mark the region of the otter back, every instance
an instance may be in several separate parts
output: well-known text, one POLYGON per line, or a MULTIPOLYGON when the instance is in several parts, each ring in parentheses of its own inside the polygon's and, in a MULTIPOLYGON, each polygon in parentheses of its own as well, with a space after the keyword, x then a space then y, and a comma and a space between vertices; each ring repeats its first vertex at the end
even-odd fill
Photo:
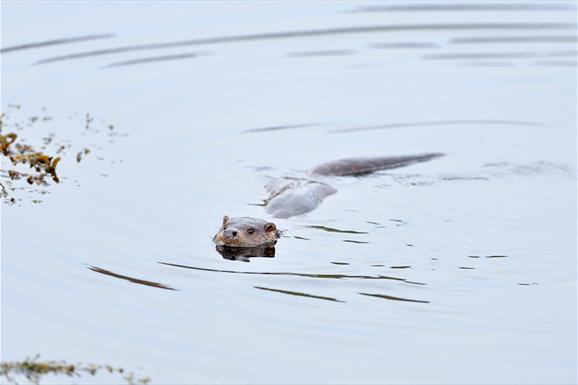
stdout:
POLYGON ((406 156, 384 157, 350 158, 325 163, 313 168, 310 172, 311 175, 328 176, 360 176, 369 174, 380 170, 397 168, 411 165, 416 163, 425 162, 443 156, 443 154, 437 153, 431 153, 427 154, 422 154, 406 156))
POLYGON ((288 218, 309 212, 316 208, 326 196, 333 194, 338 191, 331 186, 324 183, 314 181, 299 179, 283 178, 274 181, 266 186, 271 195, 267 200, 266 211, 274 217, 279 218, 288 218))
MULTIPOLYGON (((313 210, 328 196, 333 194, 338 190, 327 184, 313 179, 295 178, 280 178, 269 183, 266 188, 270 195, 265 201, 266 211, 273 216, 279 218, 286 218, 307 213, 313 210)), ((363 176, 380 170, 397 168, 431 160, 444 155, 437 153, 387 157, 349 158, 325 163, 313 168, 309 173, 312 178, 324 176, 363 176)))

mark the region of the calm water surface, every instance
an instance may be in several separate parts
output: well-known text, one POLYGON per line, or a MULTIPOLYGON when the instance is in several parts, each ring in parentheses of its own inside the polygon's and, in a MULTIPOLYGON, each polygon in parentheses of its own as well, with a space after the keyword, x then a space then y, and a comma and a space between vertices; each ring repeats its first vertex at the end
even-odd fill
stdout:
POLYGON ((23 191, 20 203, 2 206, 2 360, 19 360, 39 352, 46 359, 109 363, 144 372, 156 383, 396 383, 496 383, 576 383, 576 11, 572 2, 477 3, 359 2, 6 2, 2 3, 2 109, 15 119, 42 113, 54 118, 19 134, 36 143, 49 131, 76 144, 91 139, 100 151, 77 163, 72 155, 59 165, 63 181, 34 204, 23 191), (308 215, 275 221, 284 232, 273 258, 253 258, 248 262, 223 259, 210 242, 224 215, 268 218, 260 204, 267 195, 263 186, 274 177, 302 176, 318 163, 350 156, 400 155, 442 151, 444 158, 363 178, 333 178, 326 181, 339 190, 308 215), (83 119, 86 113, 110 123, 127 137, 87 139, 83 119))

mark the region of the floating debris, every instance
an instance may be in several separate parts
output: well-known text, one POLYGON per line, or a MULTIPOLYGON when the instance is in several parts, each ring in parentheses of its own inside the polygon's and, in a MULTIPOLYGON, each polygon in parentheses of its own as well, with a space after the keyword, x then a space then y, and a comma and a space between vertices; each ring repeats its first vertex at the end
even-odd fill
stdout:
POLYGON ((10 154, 9 149, 10 145, 16 140, 17 136, 17 134, 13 133, 9 133, 6 135, 0 135, 0 152, 4 155, 8 156, 10 154))
POLYGON ((88 364, 84 364, 80 363, 72 364, 65 361, 39 361, 40 355, 37 355, 31 358, 27 358, 22 361, 0 363, 0 378, 4 378, 9 383, 17 385, 18 383, 14 377, 17 376, 23 376, 30 382, 34 384, 39 384, 41 377, 48 375, 64 375, 70 377, 80 377, 84 374, 89 374, 93 376, 101 372, 117 375, 121 376, 126 383, 130 385, 134 385, 138 384, 145 385, 150 382, 150 378, 146 377, 140 378, 136 378, 134 374, 122 368, 108 365, 88 364))
POLYGON ((37 174, 26 174, 13 169, 6 171, 10 180, 17 180, 24 176, 29 184, 37 184, 42 185, 46 184, 44 177, 50 176, 54 182, 59 183, 59 179, 56 173, 56 167, 61 159, 60 157, 52 157, 41 152, 34 151, 32 147, 27 145, 21 145, 15 144, 14 146, 18 152, 14 152, 11 146, 15 142, 18 137, 17 133, 11 132, 5 135, 0 134, 0 152, 9 159, 13 165, 24 164, 35 170, 37 174))
POLYGON ((82 161, 83 156, 88 155, 90 153, 90 149, 86 148, 82 149, 84 150, 78 152, 76 156, 76 159, 77 163, 80 163, 81 159, 82 161))
MULTIPOLYGON (((17 184, 24 180, 28 185, 41 186, 49 186, 51 182, 60 183, 61 179, 57 172, 60 161, 69 161, 67 151, 74 147, 70 140, 57 139, 54 132, 38 133, 39 130, 45 130, 45 125, 49 125, 53 118, 42 113, 38 113, 31 116, 18 105, 8 104, 8 113, 0 113, 0 158, 5 157, 0 170, 0 177, 3 181, 1 198, 7 203, 12 204, 23 199, 11 199, 10 195, 17 192, 35 194, 46 194, 45 190, 32 189, 23 191, 17 184), (23 138, 22 130, 36 123, 33 138, 38 142, 31 144, 27 143, 23 138)), ((113 125, 103 123, 104 128, 99 125, 102 119, 98 120, 87 113, 83 116, 76 114, 68 118, 82 121, 77 123, 80 129, 84 125, 85 130, 77 131, 82 136, 87 136, 88 141, 75 151, 76 163, 80 163, 88 154, 103 149, 93 142, 97 138, 102 142, 102 136, 108 137, 110 142, 115 136, 127 136, 115 130, 113 125)), ((39 199, 31 199, 32 203, 39 203, 39 199)), ((103 160, 102 156, 96 159, 103 160)))
POLYGON ((44 184, 44 177, 49 175, 55 183, 59 183, 60 180, 56 174, 56 167, 61 159, 60 157, 52 157, 42 153, 36 152, 25 154, 10 155, 9 158, 14 165, 21 163, 26 164, 40 174, 34 175, 28 175, 27 181, 32 184, 31 180, 36 181, 40 184, 44 184))

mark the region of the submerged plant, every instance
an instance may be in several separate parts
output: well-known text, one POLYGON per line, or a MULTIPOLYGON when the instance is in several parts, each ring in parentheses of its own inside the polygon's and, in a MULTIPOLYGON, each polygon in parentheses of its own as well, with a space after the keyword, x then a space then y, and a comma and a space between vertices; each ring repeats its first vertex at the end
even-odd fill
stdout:
POLYGON ((5 135, 0 134, 0 152, 11 161, 13 165, 23 164, 27 165, 37 173, 33 174, 22 173, 13 169, 7 171, 8 175, 11 180, 20 179, 21 176, 26 176, 28 183, 41 185, 46 184, 44 178, 49 175, 54 182, 59 183, 59 179, 56 173, 56 167, 61 159, 60 157, 52 157, 41 152, 35 151, 31 146, 15 144, 16 152, 14 151, 12 146, 18 137, 16 133, 11 132, 5 135))
MULTIPOLYGON (((69 164, 73 154, 66 154, 70 151, 75 151, 76 164, 84 161, 87 156, 97 154, 102 148, 99 143, 106 139, 108 143, 113 143, 116 137, 123 137, 127 135, 117 131, 113 125, 107 124, 100 118, 97 123, 95 118, 86 113, 84 128, 81 135, 87 140, 77 138, 74 143, 69 139, 57 138, 54 132, 47 131, 53 118, 49 116, 31 116, 27 113, 20 110, 20 106, 8 104, 9 113, 0 113, 0 179, 3 183, 0 189, 0 196, 4 202, 13 204, 17 201, 22 201, 22 195, 29 193, 34 194, 47 194, 48 190, 39 187, 61 182, 57 167, 61 161, 69 164), (35 129, 31 137, 24 138, 23 130, 35 129), (35 143, 28 143, 26 139, 34 139, 35 143), (33 187, 22 186, 24 181, 33 187), (106 124, 104 130, 101 123, 106 124)), ((104 161, 103 157, 95 155, 95 160, 104 161)), ((41 202, 34 197, 30 197, 33 203, 41 202)), ((76 114, 67 119, 72 119, 76 114)))
POLYGON ((24 376, 31 384, 39 384, 42 377, 48 375, 64 375, 70 377, 80 377, 87 374, 93 376, 101 372, 121 376, 126 383, 130 385, 138 385, 136 384, 147 385, 150 381, 149 377, 136 378, 134 373, 126 371, 125 369, 108 365, 88 364, 76 363, 78 364, 71 364, 64 361, 39 361, 40 356, 37 355, 31 358, 27 358, 22 361, 0 363, 0 377, 12 384, 18 384, 14 376, 24 376))
POLYGON ((17 136, 17 134, 13 133, 9 133, 6 135, 0 135, 0 152, 5 155, 9 155, 9 148, 12 143, 16 140, 17 136))

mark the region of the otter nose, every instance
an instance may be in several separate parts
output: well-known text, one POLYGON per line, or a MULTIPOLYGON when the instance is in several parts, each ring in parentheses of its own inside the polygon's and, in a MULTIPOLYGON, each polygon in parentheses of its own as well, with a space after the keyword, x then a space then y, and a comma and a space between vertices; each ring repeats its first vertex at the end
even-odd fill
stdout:
POLYGON ((224 231, 225 238, 226 237, 231 238, 237 236, 238 232, 236 230, 228 229, 224 231))

